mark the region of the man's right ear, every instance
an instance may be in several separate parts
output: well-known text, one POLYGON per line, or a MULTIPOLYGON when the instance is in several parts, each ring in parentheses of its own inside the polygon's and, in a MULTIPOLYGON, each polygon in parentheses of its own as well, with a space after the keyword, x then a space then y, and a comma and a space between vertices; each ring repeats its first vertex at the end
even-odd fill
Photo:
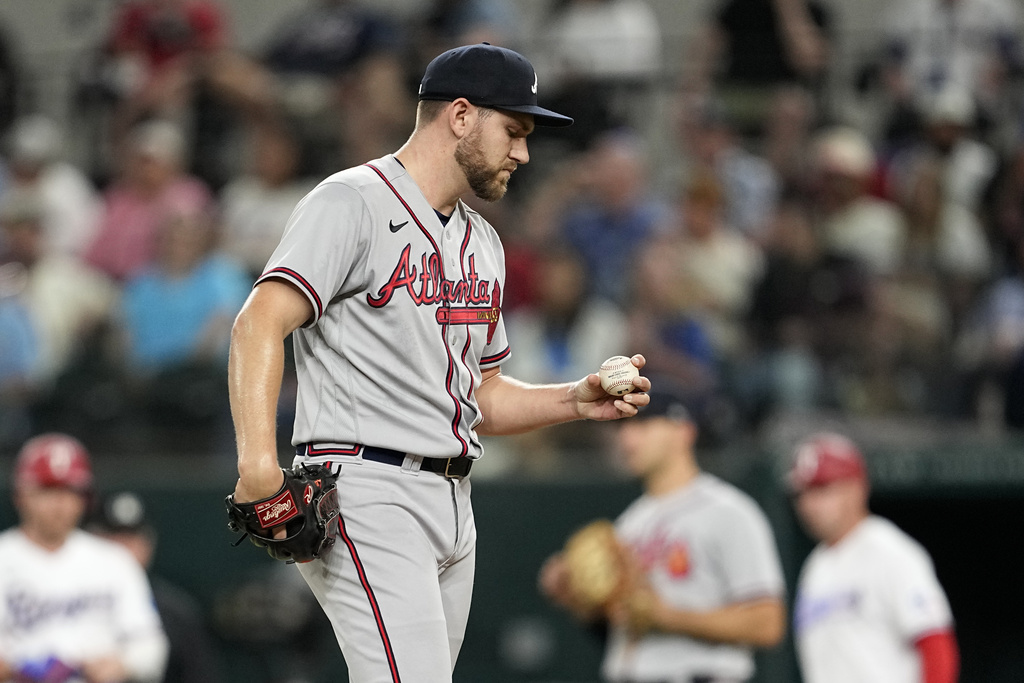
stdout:
POLYGON ((457 138, 462 139, 472 127, 478 114, 477 108, 464 98, 458 98, 452 101, 447 111, 449 125, 453 133, 457 138))

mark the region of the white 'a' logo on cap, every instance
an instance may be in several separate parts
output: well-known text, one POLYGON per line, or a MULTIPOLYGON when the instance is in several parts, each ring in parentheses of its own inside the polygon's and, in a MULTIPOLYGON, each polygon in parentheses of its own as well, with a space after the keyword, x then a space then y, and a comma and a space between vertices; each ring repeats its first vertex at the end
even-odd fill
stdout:
POLYGON ((536 95, 537 94, 538 82, 537 75, 535 71, 535 79, 534 83, 531 88, 532 93, 536 95))

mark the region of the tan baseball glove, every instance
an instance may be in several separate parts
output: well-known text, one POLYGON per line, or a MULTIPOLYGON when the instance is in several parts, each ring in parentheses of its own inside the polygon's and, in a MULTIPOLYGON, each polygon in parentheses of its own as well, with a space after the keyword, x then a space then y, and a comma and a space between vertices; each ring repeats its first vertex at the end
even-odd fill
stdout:
POLYGON ((628 553, 616 537, 613 524, 609 520, 601 519, 589 523, 576 531, 567 540, 561 553, 566 571, 567 587, 574 601, 582 608, 595 611, 602 610, 624 590, 628 574, 628 553))

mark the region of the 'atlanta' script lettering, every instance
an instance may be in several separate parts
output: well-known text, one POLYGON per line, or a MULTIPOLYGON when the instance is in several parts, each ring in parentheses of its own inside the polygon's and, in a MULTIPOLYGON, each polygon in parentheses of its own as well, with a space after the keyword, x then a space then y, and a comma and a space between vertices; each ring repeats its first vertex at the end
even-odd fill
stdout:
POLYGON ((398 291, 405 290, 416 305, 447 304, 465 303, 470 304, 489 304, 489 280, 481 280, 475 268, 475 257, 471 255, 468 260, 468 271, 462 281, 444 279, 439 254, 422 254, 419 269, 410 263, 410 254, 411 246, 406 246, 388 281, 378 291, 376 296, 367 293, 367 300, 370 305, 378 308, 387 305, 398 291))

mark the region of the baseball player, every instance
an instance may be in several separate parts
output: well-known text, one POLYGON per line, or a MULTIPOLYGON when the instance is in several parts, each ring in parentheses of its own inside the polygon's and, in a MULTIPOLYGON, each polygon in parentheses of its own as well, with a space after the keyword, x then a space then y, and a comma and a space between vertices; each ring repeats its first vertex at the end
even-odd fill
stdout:
POLYGON ((239 454, 235 501, 268 500, 281 489, 283 478, 276 451, 275 418, 284 358, 283 339, 293 336, 298 390, 293 437, 297 463, 324 465, 336 474, 341 515, 338 541, 326 555, 298 567, 331 620, 353 682, 450 681, 466 626, 473 584, 476 535, 470 499, 472 464, 482 455, 481 436, 517 433, 575 419, 609 420, 632 416, 647 400, 648 378, 637 376, 634 392, 618 398, 603 391, 596 373, 562 385, 528 385, 501 374, 500 366, 510 354, 500 310, 505 271, 502 246, 494 229, 459 198, 469 192, 489 202, 501 198, 516 167, 529 161, 526 139, 536 125, 567 126, 572 119, 537 106, 538 78, 531 64, 521 54, 485 43, 456 48, 437 56, 428 66, 420 84, 415 130, 398 152, 327 177, 296 206, 279 245, 238 316, 233 330, 229 368, 229 388, 239 454))
POLYGON ((869 486, 863 457, 853 442, 837 433, 820 433, 809 438, 798 446, 794 465, 789 474, 799 518, 811 536, 820 541, 806 561, 799 576, 793 624, 804 683, 954 683, 958 677, 959 657, 950 608, 926 550, 887 519, 870 514, 868 507, 869 486))
POLYGON ((84 528, 89 532, 123 546, 143 569, 147 571, 156 607, 169 643, 169 651, 162 683, 220 683, 223 679, 220 662, 199 601, 182 587, 170 582, 162 576, 148 573, 157 549, 158 531, 148 518, 142 498, 132 491, 119 491, 103 497, 95 507, 95 513, 86 522, 84 528))
POLYGON ((145 573, 124 548, 76 528, 86 510, 92 483, 92 474, 88 454, 80 442, 64 434, 45 434, 29 440, 19 453, 14 470, 14 501, 20 520, 19 525, 0 534, 0 681, 63 683, 137 683, 161 681, 168 647, 145 573))
POLYGON ((626 548, 642 578, 636 588, 628 589, 601 611, 588 613, 579 610, 567 577, 566 558, 560 553, 551 557, 541 569, 539 580, 541 591, 585 620, 608 621, 609 633, 601 674, 606 681, 642 683, 732 683, 748 680, 754 673, 753 649, 777 646, 785 632, 784 578, 772 531, 761 508, 746 494, 715 476, 701 471, 693 454, 698 429, 678 394, 652 390, 648 407, 619 428, 618 449, 626 467, 643 481, 644 493, 615 520, 616 537, 626 548))

